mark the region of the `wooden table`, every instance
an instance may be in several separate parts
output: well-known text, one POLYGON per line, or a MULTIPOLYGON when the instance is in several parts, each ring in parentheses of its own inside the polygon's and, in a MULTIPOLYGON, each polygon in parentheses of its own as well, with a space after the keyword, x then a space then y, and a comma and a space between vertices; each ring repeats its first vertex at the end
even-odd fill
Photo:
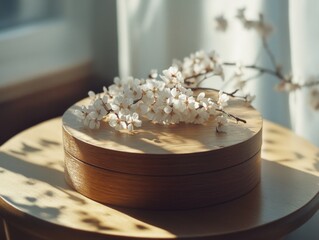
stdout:
POLYGON ((132 239, 172 239, 176 238, 207 239, 270 239, 279 238, 290 232, 308 220, 319 209, 319 149, 286 129, 267 121, 264 122, 262 157, 262 179, 260 185, 244 197, 219 205, 205 208, 182 211, 146 211, 106 206, 91 200, 74 191, 65 183, 63 169, 63 146, 61 140, 61 119, 53 119, 22 132, 3 145, 0 149, 0 214, 5 220, 6 230, 16 229, 8 233, 13 240, 20 230, 29 236, 25 239, 132 239))

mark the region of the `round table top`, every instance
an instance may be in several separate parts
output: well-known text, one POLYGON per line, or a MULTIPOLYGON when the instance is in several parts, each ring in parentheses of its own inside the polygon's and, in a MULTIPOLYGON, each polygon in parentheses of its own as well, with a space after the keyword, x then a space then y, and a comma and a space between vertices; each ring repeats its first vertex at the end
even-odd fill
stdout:
POLYGON ((52 236, 52 239, 63 238, 67 239, 71 236, 75 239, 127 239, 131 238, 150 239, 170 239, 179 238, 208 239, 236 239, 241 238, 248 239, 252 238, 269 239, 280 237, 296 228, 309 219, 319 209, 319 149, 286 129, 268 121, 264 121, 262 155, 262 176, 261 183, 249 193, 241 198, 218 205, 204 208, 180 211, 154 211, 123 208, 107 206, 86 198, 69 187, 64 180, 63 165, 63 151, 61 123, 61 118, 56 118, 35 126, 17 135, 3 145, 0 149, 0 212, 5 218, 22 225, 39 235, 52 236))

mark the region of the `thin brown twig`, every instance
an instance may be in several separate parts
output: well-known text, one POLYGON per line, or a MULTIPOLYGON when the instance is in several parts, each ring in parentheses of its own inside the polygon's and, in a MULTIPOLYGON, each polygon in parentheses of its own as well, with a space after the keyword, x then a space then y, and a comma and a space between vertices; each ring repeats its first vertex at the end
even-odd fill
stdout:
POLYGON ((312 87, 318 85, 319 85, 319 81, 310 81, 312 82, 308 82, 300 85, 299 84, 300 88, 305 87, 312 87))
POLYGON ((223 93, 231 97, 239 99, 245 99, 243 100, 247 101, 247 96, 238 96, 234 95, 240 90, 238 89, 234 90, 234 91, 230 93, 226 92, 223 91, 223 93))
POLYGON ((262 40, 263 46, 267 53, 267 55, 268 55, 271 62, 274 68, 277 69, 277 64, 274 56, 270 48, 269 47, 267 40, 265 36, 262 36, 262 40))
MULTIPOLYGON (((277 77, 281 79, 282 79, 282 75, 278 74, 278 72, 271 69, 261 67, 254 64, 250 65, 243 65, 244 68, 252 69, 260 71, 260 72, 269 74, 277 77)), ((224 62, 223 65, 228 66, 236 66, 236 63, 232 62, 224 62)))
POLYGON ((207 72, 197 74, 195 75, 184 78, 184 82, 189 85, 193 83, 188 81, 188 80, 193 79, 195 79, 199 77, 204 76, 204 78, 199 81, 196 85, 197 86, 202 82, 207 79, 211 77, 215 76, 215 73, 214 75, 212 70, 207 72))
POLYGON ((234 119, 238 122, 248 123, 247 122, 247 121, 232 114, 228 113, 225 111, 221 109, 217 109, 215 110, 221 112, 225 114, 229 117, 233 118, 234 119))
MULTIPOLYGON (((284 80, 284 78, 280 71, 276 70, 277 71, 270 69, 266 68, 253 64, 251 65, 243 65, 244 68, 252 69, 260 72, 254 77, 258 77, 258 75, 261 75, 265 73, 272 75, 280 79, 280 80, 284 80)), ((192 84, 186 80, 200 77, 201 76, 205 76, 205 78, 201 80, 202 83, 202 81, 214 76, 216 75, 213 75, 209 76, 209 74, 213 73, 212 71, 208 71, 208 72, 198 74, 191 76, 186 77, 184 80, 186 83, 187 84, 192 84)), ((227 66, 236 66, 236 63, 234 62, 223 62, 222 65, 227 66)))
POLYGON ((194 75, 184 78, 184 81, 188 81, 187 80, 195 78, 209 74, 211 72, 203 72, 205 73, 201 73, 194 75))

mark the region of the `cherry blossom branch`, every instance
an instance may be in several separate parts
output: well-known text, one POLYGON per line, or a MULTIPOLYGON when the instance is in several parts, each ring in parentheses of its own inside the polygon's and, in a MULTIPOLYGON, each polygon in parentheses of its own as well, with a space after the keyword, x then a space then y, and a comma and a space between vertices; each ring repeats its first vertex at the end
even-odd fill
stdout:
MULTIPOLYGON (((282 80, 284 79, 284 77, 281 73, 280 71, 270 69, 255 65, 256 64, 251 64, 253 65, 244 65, 241 67, 248 69, 252 69, 258 71, 262 74, 266 73, 274 76, 282 80)), ((222 64, 226 66, 235 66, 238 64, 234 62, 223 62, 222 64)))
MULTIPOLYGON (((274 70, 266 68, 253 64, 251 65, 244 65, 241 67, 248 69, 250 69, 258 71, 258 73, 254 76, 244 80, 247 81, 253 79, 265 73, 277 77, 280 81, 284 80, 287 81, 280 71, 277 69, 278 70, 274 70)), ((205 80, 211 77, 216 76, 215 74, 211 75, 209 75, 213 73, 213 70, 210 71, 201 73, 186 77, 184 80, 186 85, 191 85, 193 82, 188 81, 191 79, 195 79, 204 76, 204 78, 197 82, 196 85, 197 86, 205 80)), ((235 67, 238 64, 234 62, 223 62, 222 65, 227 66, 235 67)), ((317 83, 306 84, 308 85, 304 84, 303 86, 307 86, 319 84, 319 81, 318 83, 316 82, 317 83)))
POLYGON ((248 98, 246 94, 246 96, 242 96, 234 95, 240 90, 238 89, 234 90, 234 91, 230 93, 226 92, 223 91, 223 93, 231 97, 239 99, 244 99, 242 100, 248 101, 248 98))
MULTIPOLYGON (((251 30, 256 32, 260 36, 263 48, 271 63, 272 68, 266 68, 259 66, 256 64, 241 66, 242 68, 255 70, 259 73, 250 78, 241 80, 241 82, 246 82, 259 76, 265 73, 271 75, 275 77, 279 80, 279 84, 275 87, 279 91, 286 91, 288 92, 298 90, 304 88, 308 88, 319 85, 319 80, 318 76, 314 81, 309 81, 303 84, 293 82, 294 76, 285 76, 282 71, 281 67, 277 63, 275 56, 268 43, 268 36, 272 33, 273 29, 271 25, 264 21, 264 16, 260 13, 258 19, 250 19, 246 17, 246 8, 242 8, 237 10, 236 18, 241 22, 243 28, 249 31, 251 30)), ((224 33, 227 29, 229 24, 227 19, 222 15, 215 19, 217 24, 216 29, 224 33)), ((226 62, 222 64, 225 66, 231 66, 235 67, 238 64, 231 62, 226 62)), ((238 80, 243 74, 239 76, 235 76, 238 80)))
POLYGON ((232 118, 236 120, 237 124, 239 122, 247 123, 247 121, 234 115, 227 112, 222 109, 216 109, 216 111, 221 112, 227 115, 227 116, 232 118))
POLYGON ((262 36, 262 40, 263 46, 266 51, 266 53, 267 53, 274 68, 277 69, 278 65, 277 64, 274 56, 270 48, 269 47, 267 40, 265 37, 266 36, 262 36))
POLYGON ((312 87, 318 85, 319 85, 319 81, 313 81, 309 82, 299 85, 301 87, 312 87))
POLYGON ((196 86, 198 86, 205 80, 211 77, 215 76, 215 74, 213 74, 213 71, 208 71, 206 72, 197 74, 184 78, 184 83, 187 85, 191 85, 192 83, 192 82, 188 80, 193 79, 194 79, 198 78, 202 76, 204 76, 204 78, 203 78, 196 83, 196 86))

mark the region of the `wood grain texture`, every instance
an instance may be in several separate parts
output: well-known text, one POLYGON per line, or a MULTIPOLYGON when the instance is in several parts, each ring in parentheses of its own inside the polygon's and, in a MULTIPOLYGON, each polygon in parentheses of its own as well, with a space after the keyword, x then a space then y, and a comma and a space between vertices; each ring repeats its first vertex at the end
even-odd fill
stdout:
POLYGON ((196 208, 208 206, 228 201, 239 197, 251 191, 260 181, 260 152, 243 163, 222 170, 195 174, 172 176, 161 176, 141 175, 121 173, 99 168, 85 163, 75 158, 69 154, 65 152, 65 170, 67 182, 75 189, 86 196, 99 202, 110 204, 117 206, 150 209, 163 209, 167 210, 196 208))
POLYGON ((99 240, 106 239, 213 239, 275 239, 281 237, 300 226, 319 209, 319 150, 308 142, 288 130, 264 120, 263 133, 261 182, 249 193, 235 200, 209 207, 184 211, 160 211, 138 210, 108 206, 89 199, 75 191, 65 182, 63 162, 64 154, 62 142, 61 119, 54 119, 31 128, 14 137, 0 148, 0 215, 11 223, 34 233, 46 239, 59 239, 63 240, 74 239, 80 240, 95 239, 99 240))
MULTIPOLYGON (((226 128, 226 133, 218 133, 215 131, 216 125, 214 121, 209 121, 206 125, 181 124, 166 126, 151 123, 150 121, 143 122, 143 126, 135 131, 134 134, 120 133, 114 130, 106 124, 102 124, 102 127, 98 130, 91 130, 84 127, 82 123, 78 121, 74 115, 74 110, 80 108, 81 105, 88 102, 88 99, 76 104, 66 111, 63 117, 63 132, 64 146, 67 152, 76 158, 88 164, 114 171, 133 174, 152 175, 177 175, 192 174, 217 170, 236 165, 245 161, 259 152, 262 141, 262 119, 259 113, 251 107, 246 106, 244 102, 240 101, 230 101, 227 111, 248 121, 246 124, 238 123, 230 123, 226 128)), ((216 92, 207 90, 206 95, 216 99, 216 92)))

